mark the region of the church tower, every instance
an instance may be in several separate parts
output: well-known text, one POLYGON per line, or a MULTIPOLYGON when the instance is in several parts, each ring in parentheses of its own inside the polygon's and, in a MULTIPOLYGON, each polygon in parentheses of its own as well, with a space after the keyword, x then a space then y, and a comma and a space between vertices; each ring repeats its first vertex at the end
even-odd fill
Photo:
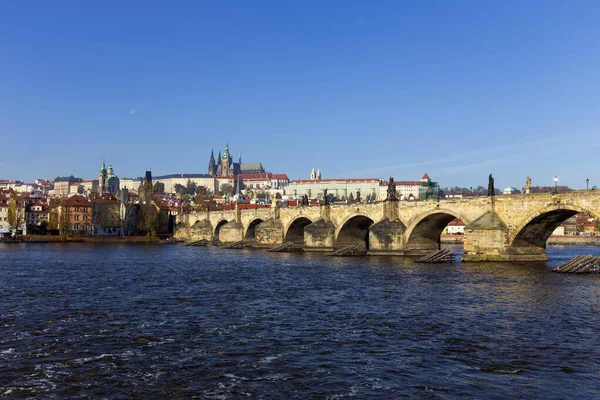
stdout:
POLYGON ((214 176, 216 170, 216 166, 215 161, 213 150, 211 150, 211 152, 208 169, 208 175, 213 176, 214 176))
POLYGON ((102 166, 100 170, 99 177, 98 188, 99 194, 103 194, 103 193, 107 192, 107 181, 108 173, 105 165, 105 161, 103 160, 102 166))
POLYGON ((315 168, 313 167, 311 171, 310 178, 310 180, 314 180, 316 179, 315 168))
POLYGON ((319 167, 317 171, 316 178, 317 180, 321 180, 321 174, 320 169, 319 167))
POLYGON ((233 165, 231 156, 229 152, 228 143, 226 143, 225 151, 224 152, 221 158, 221 176, 225 176, 224 177, 233 175, 233 165))

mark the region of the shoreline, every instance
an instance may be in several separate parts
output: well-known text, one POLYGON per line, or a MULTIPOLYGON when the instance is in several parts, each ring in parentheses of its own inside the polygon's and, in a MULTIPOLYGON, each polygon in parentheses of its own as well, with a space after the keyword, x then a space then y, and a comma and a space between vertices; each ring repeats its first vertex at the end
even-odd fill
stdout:
POLYGON ((80 236, 82 237, 74 236, 56 236, 34 235, 27 235, 22 237, 22 243, 97 243, 140 244, 157 244, 161 242, 161 239, 157 237, 137 236, 80 236))
MULTIPOLYGON (((104 243, 127 244, 166 244, 164 243, 175 244, 172 242, 166 242, 162 239, 158 237, 135 236, 63 236, 28 235, 21 237, 21 243, 104 243)), ((600 236, 552 236, 547 240, 547 245, 595 245, 600 246, 600 236)), ((447 235, 441 237, 441 244, 463 244, 463 235, 447 235)))
MULTIPOLYGON (((600 236, 578 236, 571 235, 567 236, 551 236, 547 241, 547 245, 596 245, 600 246, 600 236)), ((460 235, 446 235, 441 237, 441 244, 462 244, 464 236, 460 235)))

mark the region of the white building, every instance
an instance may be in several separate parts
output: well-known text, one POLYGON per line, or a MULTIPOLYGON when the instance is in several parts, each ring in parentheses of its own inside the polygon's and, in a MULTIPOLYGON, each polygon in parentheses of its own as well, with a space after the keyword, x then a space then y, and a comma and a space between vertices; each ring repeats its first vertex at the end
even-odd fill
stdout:
POLYGON ((311 199, 322 199, 325 189, 327 189, 327 193, 332 195, 341 200, 348 199, 352 193, 353 198, 357 198, 357 192, 360 192, 361 201, 365 201, 368 196, 376 200, 379 195, 381 181, 377 178, 342 178, 343 179, 297 180, 291 181, 286 191, 287 194, 290 199, 299 199, 306 195, 311 199))

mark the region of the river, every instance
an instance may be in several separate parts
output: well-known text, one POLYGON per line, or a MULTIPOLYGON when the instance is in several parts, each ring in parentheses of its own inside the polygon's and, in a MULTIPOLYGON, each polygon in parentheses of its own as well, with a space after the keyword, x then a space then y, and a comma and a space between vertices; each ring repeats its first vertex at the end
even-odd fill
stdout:
POLYGON ((0 398, 153 398, 258 399, 433 398, 598 398, 600 394, 600 275, 551 274, 550 267, 577 255, 600 252, 598 247, 549 247, 550 263, 416 264, 399 257, 359 257, 337 258, 305 253, 274 253, 179 246, 66 244, 0 244, 0 398))

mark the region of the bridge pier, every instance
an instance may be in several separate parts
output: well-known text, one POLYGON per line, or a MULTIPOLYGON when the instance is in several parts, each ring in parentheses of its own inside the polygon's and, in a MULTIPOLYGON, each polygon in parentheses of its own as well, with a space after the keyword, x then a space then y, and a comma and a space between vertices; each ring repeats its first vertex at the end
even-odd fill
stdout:
POLYGON ((190 228, 190 235, 189 239, 195 241, 204 239, 205 240, 212 241, 213 237, 213 229, 212 225, 208 219, 200 220, 195 222, 190 228))
POLYGON ((405 244, 405 238, 406 226, 399 220, 391 221, 387 218, 375 223, 369 227, 369 244, 368 255, 402 255, 406 253, 405 244))
POLYGON ((509 229, 506 224, 502 221, 494 211, 488 211, 464 228, 464 250, 463 261, 471 261, 475 262, 482 261, 510 261, 510 257, 508 253, 509 241, 509 229))
POLYGON ((283 225, 279 219, 274 219, 272 218, 258 225, 255 230, 256 234, 256 247, 271 247, 275 245, 283 243, 284 233, 284 229, 283 225))
POLYGON ((218 238, 221 243, 234 243, 242 241, 244 237, 244 226, 239 222, 235 221, 231 221, 221 227, 218 234, 218 238))
POLYGON ((304 229, 304 251, 333 251, 335 240, 335 226, 330 221, 326 221, 322 219, 308 225, 304 229))

